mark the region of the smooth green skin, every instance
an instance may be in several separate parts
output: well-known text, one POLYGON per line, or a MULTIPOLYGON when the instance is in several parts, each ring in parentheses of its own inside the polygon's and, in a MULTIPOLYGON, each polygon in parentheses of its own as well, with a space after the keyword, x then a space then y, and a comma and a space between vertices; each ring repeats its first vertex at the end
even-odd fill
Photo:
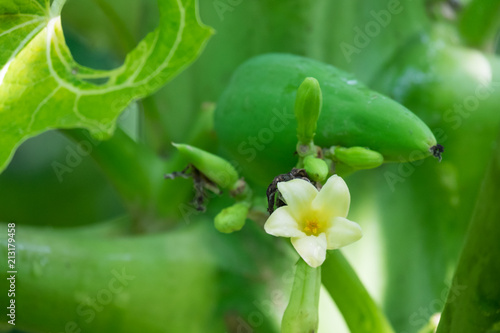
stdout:
MULTIPOLYGON (((335 65, 342 69, 353 73, 364 82, 368 82, 377 72, 398 46, 423 28, 428 22, 423 1, 401 1, 404 11, 392 16, 390 24, 375 38, 371 38, 365 47, 359 48, 358 52, 347 58, 339 47, 343 42, 355 46, 354 40, 357 34, 353 27, 365 28, 367 23, 373 21, 371 11, 387 10, 388 0, 355 1, 349 0, 332 1, 328 0, 290 0, 285 2, 262 0, 252 1, 235 1, 229 4, 226 10, 219 10, 212 1, 200 1, 200 12, 203 22, 211 26, 217 31, 198 60, 154 97, 159 103, 172 110, 183 110, 176 114, 175 121, 168 113, 162 114, 162 124, 168 129, 175 141, 182 141, 183 130, 195 116, 193 112, 205 101, 216 101, 225 88, 231 75, 240 64, 255 55, 272 52, 285 52, 309 57, 335 65)), ((112 39, 105 35, 100 33, 98 37, 112 39)), ((78 19, 79 14, 71 17, 72 21, 78 19)), ((81 10, 85 10, 91 6, 82 6, 81 10)), ((84 22, 95 19, 89 16, 84 22)), ((76 31, 82 31, 81 27, 76 27, 76 31)), ((150 11, 150 16, 156 12, 150 11)))
POLYGON ((441 333, 492 332, 498 332, 500 324, 500 285, 498 281, 500 274, 500 248, 499 244, 500 236, 500 207, 497 202, 500 195, 500 135, 496 143, 496 147, 487 173, 484 179, 468 234, 453 281, 452 288, 447 300, 447 304, 443 312, 437 332, 441 333))
POLYGON ((329 168, 327 163, 323 160, 310 155, 304 158, 304 168, 306 172, 310 179, 317 182, 321 182, 325 180, 329 172, 329 168))
POLYGON ((289 171, 295 164, 296 129, 297 125, 294 115, 294 102, 297 89, 305 78, 311 76, 316 78, 320 84, 323 95, 323 108, 318 121, 315 143, 323 148, 338 145, 347 147, 356 146, 364 146, 381 153, 387 162, 410 160, 412 152, 419 152, 430 156, 429 148, 436 144, 436 140, 427 126, 417 117, 404 107, 386 97, 367 88, 350 75, 331 66, 307 58, 286 54, 269 54, 253 58, 239 67, 219 101, 215 114, 215 128, 222 147, 240 164, 244 175, 262 183, 269 183, 275 175, 289 171))
POLYGON ((234 167, 229 162, 218 156, 192 146, 184 144, 173 144, 181 154, 189 163, 194 165, 199 171, 212 181, 223 188, 231 188, 236 185, 239 178, 238 174, 234 167))
POLYGON ((352 147, 348 148, 342 147, 335 147, 334 152, 334 159, 339 161, 351 167, 358 169, 368 169, 377 167, 382 164, 384 160, 382 155, 378 152, 361 147, 352 147))
MULTIPOLYGON (((164 233, 139 236, 124 236, 131 224, 115 221, 107 224, 75 229, 57 230, 16 225, 16 328, 24 331, 43 332, 77 332, 78 327, 83 333, 118 332, 214 332, 235 331, 239 325, 276 333, 275 313, 264 316, 258 326, 252 323, 250 314, 263 310, 269 299, 266 283, 271 283, 275 292, 277 287, 286 289, 291 286, 281 279, 281 272, 293 262, 290 252, 276 246, 278 243, 253 226, 230 237, 216 232, 209 220, 199 219, 187 227, 164 233), (113 280, 116 273, 134 277, 121 282, 113 280), (88 298, 94 299, 95 305, 86 306, 88 298), (248 239, 260 242, 258 250, 248 239), (260 270, 264 270, 271 276, 264 276, 260 270)), ((7 224, 1 223, 2 233, 0 240, 2 258, 7 258, 7 224)), ((5 262, 2 266, 0 286, 3 290, 8 291, 5 262)), ((6 292, 0 296, 1 304, 9 303, 6 292)), ((6 324, 8 317, 2 316, 0 324, 6 324)))

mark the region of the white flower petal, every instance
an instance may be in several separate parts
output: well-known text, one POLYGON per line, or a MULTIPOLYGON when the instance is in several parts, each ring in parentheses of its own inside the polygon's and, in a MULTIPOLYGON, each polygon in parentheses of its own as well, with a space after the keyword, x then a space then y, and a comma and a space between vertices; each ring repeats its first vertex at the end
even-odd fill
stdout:
POLYGON ((291 240, 293 245, 296 250, 306 263, 312 267, 317 267, 321 265, 324 261, 326 257, 326 252, 327 244, 326 235, 323 233, 317 236, 309 236, 292 238, 291 240))
POLYGON ((332 222, 332 224, 326 232, 327 244, 327 249, 337 249, 350 244, 358 240, 362 237, 362 230, 360 226, 356 223, 345 218, 341 217, 335 217, 332 222))
POLYGON ((313 209, 321 213, 323 219, 329 220, 334 217, 338 216, 342 217, 346 217, 349 210, 350 200, 350 195, 349 190, 344 180, 340 177, 336 175, 332 175, 327 181, 313 201, 312 204, 313 209))
POLYGON ((312 202, 318 194, 317 189, 310 183, 302 179, 295 179, 285 182, 279 182, 277 186, 280 192, 285 200, 286 204, 291 208, 291 212, 296 219, 301 219, 304 213, 309 212, 311 207, 312 202))
POLYGON ((277 209, 273 212, 267 220, 264 226, 265 231, 269 234, 276 236, 285 237, 298 237, 306 235, 301 231, 300 231, 297 223, 291 213, 289 206, 285 206, 277 209))

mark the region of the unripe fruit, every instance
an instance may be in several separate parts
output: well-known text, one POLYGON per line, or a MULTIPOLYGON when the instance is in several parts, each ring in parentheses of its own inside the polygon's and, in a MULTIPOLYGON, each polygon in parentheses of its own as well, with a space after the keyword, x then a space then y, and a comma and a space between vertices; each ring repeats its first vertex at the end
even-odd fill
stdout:
POLYGON ((239 162, 244 176, 261 184, 269 184, 276 175, 290 171, 297 162, 295 154, 297 139, 296 133, 297 123, 294 113, 294 106, 297 90, 306 77, 315 77, 321 86, 323 101, 322 109, 317 125, 315 144, 324 147, 338 146, 349 147, 357 146, 366 147, 382 154, 386 162, 394 161, 399 162, 412 160, 412 156, 426 157, 431 155, 430 148, 436 144, 436 139, 427 126, 416 116, 403 106, 385 96, 371 90, 359 82, 352 76, 332 66, 307 58, 286 54, 269 54, 252 58, 238 68, 224 93, 219 100, 215 114, 215 129, 223 149, 233 158, 239 162))
POLYGON ((209 179, 222 188, 232 189, 238 185, 238 174, 234 167, 229 162, 218 156, 192 146, 184 144, 173 144, 179 152, 187 161, 193 165, 209 179))
POLYGON ((230 233, 241 230, 243 228, 249 209, 249 205, 246 203, 237 203, 229 207, 225 208, 220 212, 217 215, 214 220, 214 224, 216 229, 221 232, 226 233, 230 233))
POLYGON ((377 167, 381 165, 384 161, 383 156, 379 153, 375 151, 365 148, 361 147, 353 147, 349 148, 339 147, 334 147, 333 149, 334 159, 356 169, 368 169, 377 167))
POLYGON ((304 158, 304 168, 306 172, 310 179, 317 182, 321 182, 325 180, 328 175, 329 169, 327 163, 323 160, 310 155, 304 158))

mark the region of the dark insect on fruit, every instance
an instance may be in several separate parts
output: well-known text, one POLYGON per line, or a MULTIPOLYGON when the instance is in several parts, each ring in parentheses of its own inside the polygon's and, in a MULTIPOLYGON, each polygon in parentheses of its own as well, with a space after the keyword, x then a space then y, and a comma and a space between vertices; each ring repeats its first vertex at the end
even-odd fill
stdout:
POLYGON ((214 182, 209 179, 195 167, 190 163, 186 168, 179 172, 174 172, 167 174, 165 174, 164 179, 187 178, 193 178, 193 183, 195 195, 192 201, 197 210, 203 212, 207 209, 205 204, 209 196, 206 190, 209 190, 219 196, 222 192, 214 182))
POLYGON ((442 158, 442 153, 444 152, 444 148, 442 145, 438 144, 435 144, 437 145, 431 147, 430 150, 433 156, 437 158, 438 158, 439 162, 441 162, 442 158))
POLYGON ((279 196, 276 200, 276 194, 280 192, 278 192, 277 184, 280 182, 285 182, 294 179, 302 179, 312 183, 309 178, 304 168, 303 169, 293 168, 290 173, 281 174, 275 177, 272 182, 268 187, 266 193, 268 201, 268 211, 270 215, 274 210, 274 206, 280 207, 285 205, 285 203, 279 196))

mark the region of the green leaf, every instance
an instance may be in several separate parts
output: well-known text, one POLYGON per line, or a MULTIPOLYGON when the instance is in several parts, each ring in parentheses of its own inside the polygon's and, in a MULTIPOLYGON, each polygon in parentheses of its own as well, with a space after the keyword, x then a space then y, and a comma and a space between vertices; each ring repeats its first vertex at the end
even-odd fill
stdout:
POLYGON ((154 92, 188 66, 202 51, 213 30, 200 22, 196 0, 158 0, 160 19, 159 26, 145 37, 127 56, 122 66, 112 70, 96 70, 79 65, 74 60, 65 42, 61 26, 60 11, 64 1, 55 0, 50 7, 49 0, 7 0, 0 3, 0 68, 0 172, 5 168, 17 147, 25 140, 47 130, 57 128, 86 128, 98 139, 108 138, 114 132, 117 117, 129 103, 154 92))

